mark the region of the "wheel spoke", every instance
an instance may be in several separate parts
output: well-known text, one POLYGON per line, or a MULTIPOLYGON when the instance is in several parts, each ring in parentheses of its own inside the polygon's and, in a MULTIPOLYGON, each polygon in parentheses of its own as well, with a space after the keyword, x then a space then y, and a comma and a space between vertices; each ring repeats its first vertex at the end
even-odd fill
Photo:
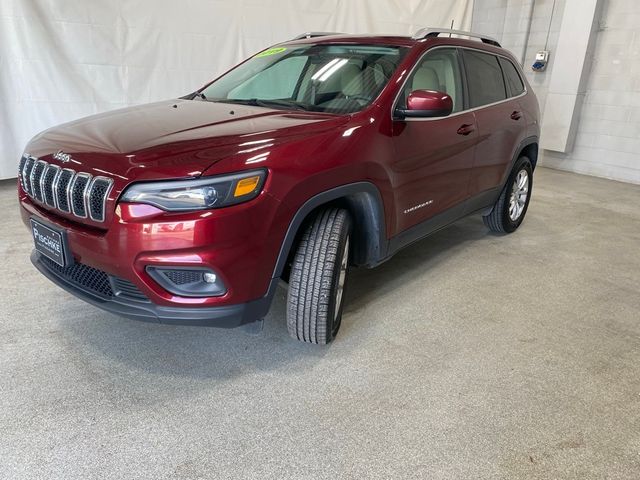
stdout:
POLYGON ((515 222, 522 215, 529 193, 529 173, 523 169, 518 172, 512 186, 511 194, 508 212, 510 219, 515 222))
POLYGON ((528 179, 526 173, 522 172, 520 172, 519 180, 518 185, 519 189, 521 189, 521 190, 525 188, 528 181, 528 179))

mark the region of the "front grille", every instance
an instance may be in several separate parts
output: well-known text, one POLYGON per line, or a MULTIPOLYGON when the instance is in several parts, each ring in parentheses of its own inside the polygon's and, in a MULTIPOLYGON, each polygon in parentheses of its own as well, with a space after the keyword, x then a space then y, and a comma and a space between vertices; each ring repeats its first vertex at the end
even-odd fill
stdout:
POLYGON ((67 281, 84 290, 87 290, 102 297, 113 297, 113 292, 108 274, 98 269, 79 263, 75 263, 66 267, 62 267, 53 261, 46 257, 41 255, 40 260, 52 271, 67 281))
POLYGON ((87 173, 80 172, 78 173, 71 169, 63 169, 57 166, 30 156, 23 156, 19 165, 19 180, 23 189, 31 199, 66 213, 71 213, 80 218, 89 218, 97 222, 104 222, 105 218, 106 201, 113 185, 113 179, 100 176, 95 177, 87 173))
POLYGON ((150 302, 146 295, 139 290, 136 285, 124 279, 109 275, 103 271, 81 263, 75 263, 66 267, 62 267, 45 256, 40 255, 38 260, 54 274, 75 286, 84 291, 88 291, 104 299, 109 299, 117 296, 123 298, 140 302, 150 302))

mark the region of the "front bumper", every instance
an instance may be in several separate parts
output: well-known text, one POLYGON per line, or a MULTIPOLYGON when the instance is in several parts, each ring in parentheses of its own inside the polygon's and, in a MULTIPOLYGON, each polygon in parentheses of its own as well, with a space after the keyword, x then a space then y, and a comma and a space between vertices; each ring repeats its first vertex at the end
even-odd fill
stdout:
POLYGON ((266 295, 260 299, 240 304, 211 307, 173 307, 154 304, 145 297, 129 290, 125 290, 126 294, 117 288, 123 280, 103 273, 107 283, 102 282, 103 287, 99 292, 84 285, 65 273, 64 269, 56 268, 39 253, 35 249, 31 255, 31 262, 40 272, 57 285, 79 298, 95 306, 114 314, 137 320, 167 324, 173 324, 197 326, 212 326, 224 328, 232 328, 262 319, 268 312, 277 284, 277 280, 272 282, 266 295))
POLYGON ((213 309, 219 307, 232 307, 255 302, 266 296, 274 279, 274 267, 287 226, 284 222, 274 220, 280 203, 265 193, 258 199, 224 209, 189 213, 170 214, 146 205, 119 203, 106 229, 99 229, 56 215, 22 195, 20 199, 23 222, 28 226, 32 218, 44 223, 52 228, 65 231, 67 246, 76 263, 86 265, 134 284, 152 304, 169 309, 213 309), (147 267, 207 268, 216 273, 227 290, 224 295, 196 297, 183 296, 169 292, 148 273, 147 267))

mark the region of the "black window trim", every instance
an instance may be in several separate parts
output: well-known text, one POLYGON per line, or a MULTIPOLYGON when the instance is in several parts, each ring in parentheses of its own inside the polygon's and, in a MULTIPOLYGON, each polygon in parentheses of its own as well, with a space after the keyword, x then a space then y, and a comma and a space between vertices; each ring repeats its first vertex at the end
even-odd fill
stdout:
MULTIPOLYGON (((406 84, 411 77, 414 71, 422 61, 426 55, 435 50, 445 48, 449 49, 468 50, 476 51, 505 59, 511 61, 509 57, 505 55, 478 48, 454 45, 437 45, 424 51, 413 65, 398 91, 392 104, 390 114, 393 121, 413 122, 428 121, 437 121, 465 114, 504 103, 524 96, 528 94, 528 88, 518 68, 516 67, 518 74, 523 81, 524 91, 519 95, 512 97, 508 97, 502 100, 472 108, 468 108, 470 104, 468 92, 466 67, 462 59, 463 55, 458 55, 463 64, 461 73, 463 82, 463 92, 464 98, 463 103, 467 108, 458 112, 453 113, 445 117, 428 117, 424 118, 410 117, 400 119, 394 115, 401 94, 406 84)), ((505 89, 508 88, 505 80, 505 89)), ((498 63, 501 69, 500 61, 498 63)))

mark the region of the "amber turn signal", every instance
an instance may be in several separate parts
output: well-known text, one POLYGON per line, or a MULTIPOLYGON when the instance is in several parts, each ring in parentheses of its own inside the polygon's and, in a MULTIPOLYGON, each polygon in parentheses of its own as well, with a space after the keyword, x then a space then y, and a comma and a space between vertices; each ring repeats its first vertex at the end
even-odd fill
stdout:
POLYGON ((252 193, 257 187, 260 181, 260 176, 254 176, 242 179, 237 182, 234 193, 234 197, 240 197, 252 193))

